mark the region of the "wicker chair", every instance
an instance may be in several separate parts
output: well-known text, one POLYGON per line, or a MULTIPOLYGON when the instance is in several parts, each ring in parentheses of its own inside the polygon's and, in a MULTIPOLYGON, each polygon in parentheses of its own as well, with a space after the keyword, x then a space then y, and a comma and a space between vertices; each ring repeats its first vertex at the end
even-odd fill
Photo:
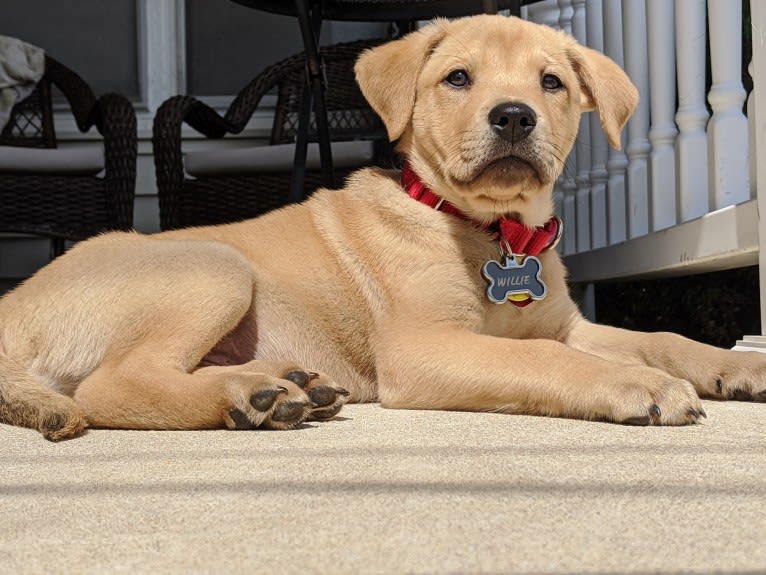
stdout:
POLYGON ((135 110, 127 99, 117 94, 106 94, 97 99, 90 88, 77 74, 52 58, 46 56, 44 74, 33 93, 14 106, 9 120, 0 135, 0 197, 0 232, 26 233, 50 237, 52 258, 64 252, 66 240, 78 241, 106 230, 127 230, 132 227, 137 155, 135 110), (84 133, 94 125, 103 138, 103 151, 89 147, 58 149, 52 116, 51 86, 56 86, 69 102, 78 128, 84 133))
MULTIPOLYGON (((306 83, 305 59, 302 53, 287 58, 265 69, 238 94, 223 117, 202 102, 190 96, 176 96, 163 103, 155 116, 153 137, 154 155, 160 207, 160 222, 163 229, 237 221, 253 217, 289 203, 289 192, 294 146, 297 135, 302 97, 306 83), (241 132, 267 93, 276 93, 277 101, 271 132, 270 145, 241 150, 218 149, 205 154, 202 163, 195 153, 186 154, 186 166, 181 146, 181 127, 184 122, 211 139, 241 132), (208 169, 218 161, 221 169, 208 169)), ((350 172, 364 164, 392 162, 393 153, 380 120, 367 104, 354 79, 353 64, 361 51, 383 40, 365 40, 323 47, 321 51, 327 82, 326 95, 336 171, 336 181, 340 182, 350 172), (357 157, 347 157, 349 148, 368 150, 357 157)), ((306 196, 323 183, 315 149, 310 149, 304 185, 306 196)), ((312 112, 309 131, 309 142, 316 142, 316 126, 312 112)))

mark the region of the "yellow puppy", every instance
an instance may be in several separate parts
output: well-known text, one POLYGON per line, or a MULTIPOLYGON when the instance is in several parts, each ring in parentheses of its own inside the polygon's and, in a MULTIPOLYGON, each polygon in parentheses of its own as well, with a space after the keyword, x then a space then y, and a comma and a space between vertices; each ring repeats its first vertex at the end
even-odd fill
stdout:
POLYGON ((355 68, 360 86, 408 161, 403 174, 368 168, 354 174, 342 191, 319 191, 309 200, 243 223, 154 234, 112 233, 81 243, 0 301, 0 421, 36 428, 52 440, 75 436, 87 426, 165 429, 291 427, 308 418, 326 419, 337 413, 345 401, 381 401, 385 407, 498 411, 646 424, 691 424, 704 414, 698 396, 765 400, 766 359, 757 354, 734 354, 666 333, 645 334, 594 325, 583 319, 568 294, 561 260, 552 247, 561 228, 552 215, 552 189, 575 139, 581 112, 595 110, 612 145, 619 145, 620 132, 637 103, 637 91, 614 62, 549 28, 502 16, 479 16, 449 22, 440 20, 418 32, 363 54, 355 68))

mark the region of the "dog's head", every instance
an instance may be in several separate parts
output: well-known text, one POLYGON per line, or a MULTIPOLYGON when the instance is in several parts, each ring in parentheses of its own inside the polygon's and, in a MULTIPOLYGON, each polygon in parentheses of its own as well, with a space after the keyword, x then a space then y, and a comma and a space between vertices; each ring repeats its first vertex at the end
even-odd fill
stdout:
POLYGON ((490 221, 511 214, 529 225, 541 225, 551 214, 551 191, 576 138, 581 112, 597 110, 610 144, 619 149, 621 131, 638 102, 638 93, 623 71, 606 56, 578 44, 572 37, 548 27, 505 16, 476 16, 452 21, 438 20, 418 32, 368 51, 359 58, 355 70, 362 92, 383 120, 391 140, 400 139, 399 148, 428 187, 476 219, 490 221))

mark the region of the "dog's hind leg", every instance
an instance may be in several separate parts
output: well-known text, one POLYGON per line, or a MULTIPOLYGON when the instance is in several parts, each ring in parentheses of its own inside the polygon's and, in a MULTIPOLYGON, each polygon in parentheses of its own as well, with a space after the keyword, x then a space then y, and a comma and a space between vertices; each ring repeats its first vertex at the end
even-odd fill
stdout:
POLYGON ((112 299, 119 302, 119 314, 105 319, 120 328, 112 330, 103 359, 77 386, 73 396, 92 427, 141 429, 280 428, 292 427, 308 417, 311 406, 308 396, 299 386, 285 378, 289 372, 258 373, 237 365, 253 359, 257 337, 256 322, 252 308, 256 282, 249 262, 233 249, 215 242, 123 237, 115 238, 114 260, 119 261, 121 281, 108 283, 112 299), (225 365, 230 369, 197 369, 208 361, 225 365))
POLYGON ((117 366, 105 364, 88 377, 78 388, 74 398, 87 415, 90 427, 133 429, 191 430, 224 428, 235 429, 253 429, 261 427, 276 429, 291 428, 305 420, 310 413, 311 404, 305 393, 291 381, 263 373, 249 372, 234 365, 222 372, 206 372, 206 368, 194 373, 186 373, 168 364, 154 361, 144 353, 136 353, 117 366))
POLYGON ((81 409, 71 398, 59 393, 35 380, 20 363, 0 352, 0 422, 8 424, 36 429, 48 439, 54 441, 74 437, 82 433, 87 425, 81 409))

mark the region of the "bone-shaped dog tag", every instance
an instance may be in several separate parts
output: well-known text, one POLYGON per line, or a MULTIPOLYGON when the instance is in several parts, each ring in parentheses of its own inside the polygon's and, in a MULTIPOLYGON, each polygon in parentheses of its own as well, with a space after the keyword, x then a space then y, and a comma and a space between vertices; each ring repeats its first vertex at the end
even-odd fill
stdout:
POLYGON ((494 260, 487 261, 482 268, 482 273, 489 282, 487 293, 488 299, 497 304, 505 303, 512 295, 526 295, 533 300, 541 300, 547 295, 547 287, 540 277, 542 270, 542 265, 539 259, 533 256, 524 257, 523 263, 519 263, 516 256, 506 256, 504 264, 494 260))

